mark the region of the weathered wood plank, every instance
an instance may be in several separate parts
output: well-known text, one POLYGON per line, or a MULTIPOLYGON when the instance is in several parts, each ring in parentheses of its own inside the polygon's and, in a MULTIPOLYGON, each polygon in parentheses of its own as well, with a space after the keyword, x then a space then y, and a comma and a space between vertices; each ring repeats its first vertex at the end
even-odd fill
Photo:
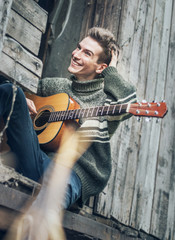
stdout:
POLYGON ((107 2, 106 8, 106 11, 104 13, 104 18, 103 27, 106 28, 107 28, 112 31, 117 38, 118 38, 118 34, 120 21, 122 5, 122 0, 117 0, 119 1, 113 0, 109 1, 105 1, 107 2), (112 25, 111 22, 111 18, 108 16, 112 16, 112 25))
POLYGON ((118 42, 122 50, 122 55, 120 59, 120 61, 118 65, 118 70, 120 74, 125 78, 123 79, 129 80, 130 68, 131 55, 132 53, 133 36, 135 33, 135 27, 136 21, 135 23, 135 18, 137 15, 137 10, 138 2, 139 0, 135 1, 134 0, 134 4, 127 1, 122 1, 122 5, 120 23, 118 33, 118 42))
POLYGON ((37 87, 39 78, 35 75, 29 71, 21 65, 15 61, 7 55, 6 54, 2 52, 0 60, 0 73, 13 81, 15 80, 18 83, 23 87, 32 92, 35 93, 37 92, 37 87))
POLYGON ((12 3, 12 0, 8 0, 10 1, 0 1, 0 56, 1 54, 1 53, 3 46, 4 37, 5 35, 8 22, 8 18, 10 11, 12 3))
POLYGON ((103 28, 104 24, 104 17, 106 12, 106 8, 107 2, 106 0, 97 0, 96 3, 95 9, 94 20, 93 25, 96 26, 102 26, 103 28))
MULTIPOLYGON (((132 136, 135 131, 133 126, 134 126, 131 119, 124 123, 118 128, 116 133, 113 137, 111 141, 112 154, 113 160, 113 170, 108 186, 107 192, 105 192, 105 195, 101 195, 100 203, 98 205, 99 209, 97 210, 108 216, 112 216, 120 221, 125 224, 128 224, 129 220, 130 208, 131 208, 133 192, 133 187, 135 180, 135 172, 136 170, 135 165, 137 162, 137 151, 133 152, 132 148, 135 149, 137 140, 132 136)), ((130 23, 130 28, 134 33, 135 19, 133 16, 137 16, 137 5, 128 8, 127 4, 123 6, 126 10, 122 9, 122 12, 126 12, 125 14, 120 21, 124 25, 128 27, 130 23), (127 9, 129 10, 127 14, 127 9)), ((132 44, 127 46, 128 47, 125 51, 124 55, 122 56, 122 60, 129 57, 126 56, 132 53, 132 44)), ((127 37, 125 36, 119 36, 119 40, 122 42, 124 41, 122 38, 128 39, 132 34, 125 29, 123 33, 128 33, 127 37)), ((127 75, 125 73, 125 79, 129 79, 129 65, 127 65, 128 70, 127 75)), ((119 65, 124 64, 120 62, 119 65)), ((122 32, 119 33, 122 34, 122 32)))
MULTIPOLYGON (((175 129, 174 119, 175 99, 175 95, 173 90, 175 82, 175 68, 174 70, 175 49, 173 45, 175 41, 174 35, 175 31, 174 25, 175 15, 175 6, 172 0, 169 0, 165 2, 164 20, 162 28, 162 39, 160 47, 160 62, 158 74, 158 80, 157 87, 156 91, 163 96, 165 90, 165 96, 167 103, 169 107, 169 111, 166 117, 162 123, 160 141, 159 153, 157 167, 157 172, 155 186, 155 193, 153 205, 153 210, 151 222, 151 233, 157 236, 161 239, 169 239, 173 240, 175 232, 174 226, 175 222, 175 205, 173 200, 175 193, 175 182, 174 175, 175 169, 174 160, 175 138, 173 129, 175 129), (169 52, 167 51, 169 46, 169 52), (170 30, 171 32, 171 38, 170 35, 170 30)), ((163 6, 160 4, 159 8, 163 6)))
MULTIPOLYGON (((142 134, 141 141, 137 177, 136 190, 133 203, 133 208, 134 212, 132 211, 131 221, 135 221, 135 227, 140 228, 147 232, 151 231, 150 230, 151 220, 153 200, 155 196, 154 187, 156 175, 157 161, 159 146, 159 141, 161 128, 161 124, 156 124, 154 120, 147 128, 144 126, 142 127, 141 136, 142 134), (136 219, 135 213, 137 213, 137 217, 136 219)), ((149 67, 148 65, 147 83, 145 87, 146 89, 146 99, 152 99, 156 97, 156 100, 160 99, 161 101, 164 87, 165 84, 164 79, 159 81, 157 75, 159 69, 161 53, 162 29, 164 18, 164 13, 165 7, 163 1, 156 2, 154 16, 153 27, 152 40, 150 50, 149 67), (162 84, 157 84, 158 81, 162 84), (161 89, 158 88, 161 85, 161 89), (156 91, 159 89, 162 91, 156 91), (161 4, 161 8, 159 7, 161 4)))
POLYGON ((81 28, 80 39, 82 39, 85 35, 87 32, 89 28, 93 27, 94 18, 96 3, 94 0, 89 0, 91 1, 86 1, 85 9, 83 19, 81 28))
MULTIPOLYGON (((138 149, 140 138, 140 134, 141 124, 137 122, 136 117, 131 120, 127 123, 122 123, 122 125, 128 124, 124 127, 130 132, 126 134, 124 130, 121 134, 120 139, 122 139, 120 145, 120 150, 124 153, 121 155, 112 155, 116 158, 119 158, 117 167, 120 163, 121 168, 117 169, 116 173, 119 177, 123 173, 123 176, 116 180, 116 187, 117 186, 114 190, 114 195, 119 197, 113 201, 112 210, 112 216, 115 217, 125 224, 130 225, 130 217, 133 201, 133 197, 135 189, 136 174, 137 170, 138 158, 138 149), (125 136, 127 135, 127 139, 125 136)), ((127 47, 129 52, 131 52, 130 61, 130 67, 128 64, 127 68, 129 68, 128 73, 128 77, 131 82, 136 86, 138 85, 138 81, 140 81, 140 75, 141 55, 143 47, 144 36, 143 33, 145 26, 145 21, 147 13, 148 2, 139 1, 137 6, 135 2, 135 8, 128 7, 128 14, 132 17, 128 17, 129 22, 134 21, 134 27, 133 31, 132 40, 128 43, 127 47), (137 64, 135 63, 137 59, 137 64)), ((142 101, 144 95, 140 94, 140 89, 138 89, 138 96, 140 96, 142 101)), ((111 147, 115 148, 114 143, 111 147)), ((124 54, 123 58, 127 56, 124 54)), ((114 141, 117 140, 115 136, 114 141)), ((124 28, 123 31, 127 31, 124 28)))
MULTIPOLYGON (((171 161, 168 164, 168 159, 173 159, 174 153, 174 123, 170 125, 170 133, 165 137, 168 126, 168 122, 175 122, 172 117, 168 119, 163 119, 163 125, 158 124, 154 121, 148 124, 143 121, 139 124, 134 121, 130 124, 124 123, 118 129, 111 142, 112 146, 113 166, 112 174, 108 185, 100 195, 97 204, 97 213, 108 217, 112 216, 122 222, 138 229, 141 229, 162 239, 167 238, 173 239, 175 233, 174 206, 173 200, 174 194, 174 177, 172 177, 174 169, 174 165, 171 161), (124 127, 130 130, 132 134, 126 134, 124 127), (133 190, 135 194, 132 196, 133 190), (166 149, 162 146, 167 146, 166 149), (133 164, 130 160, 133 159, 133 164)), ((139 99, 145 98, 150 101, 155 100, 162 100, 164 97, 164 92, 166 87, 168 97, 168 87, 172 92, 174 82, 170 78, 174 78, 173 62, 175 57, 174 54, 174 26, 170 24, 172 5, 172 1, 142 1, 123 1, 120 23, 119 34, 119 42, 124 48, 122 59, 119 63, 118 68, 119 72, 127 79, 134 83, 138 88, 138 93, 139 99), (171 50, 168 54, 169 38, 170 28, 172 31, 171 50), (172 57, 169 69, 167 63, 168 55, 172 57), (169 78, 169 88, 166 82, 166 77, 167 71, 169 78)), ((174 108, 171 102, 174 98, 174 94, 170 93, 168 98, 170 108, 172 105, 172 115, 174 108)), ((96 19, 100 19, 105 22, 101 16, 102 12, 100 6, 98 10, 99 14, 96 19)), ((111 23, 114 16, 109 14, 111 23)))
MULTIPOLYGON (((137 169, 136 180, 134 188, 135 189, 133 201, 131 208, 131 215, 130 222, 131 226, 141 228, 144 226, 145 222, 149 225, 150 221, 151 205, 149 207, 145 206, 149 198, 151 201, 151 195, 149 195, 149 191, 153 191, 154 187, 153 183, 149 185, 145 181, 145 179, 149 179, 150 175, 149 170, 149 159, 146 158, 150 150, 149 144, 151 132, 151 124, 144 121, 139 129, 140 133, 140 140, 137 145, 142 148, 139 149, 138 162, 136 166, 137 169)), ((147 2, 147 6, 143 8, 144 5, 142 1, 141 12, 141 19, 142 15, 145 16, 145 25, 137 25, 138 29, 135 35, 135 39, 133 47, 138 44, 139 48, 141 47, 141 44, 139 42, 139 35, 137 36, 138 32, 143 31, 142 42, 143 49, 138 49, 137 54, 133 50, 130 77, 134 79, 135 78, 137 79, 138 93, 139 99, 143 97, 147 99, 145 96, 145 87, 147 83, 147 73, 149 66, 149 61, 150 43, 152 36, 152 26, 154 19, 154 6, 156 2, 152 1, 147 2), (138 62, 138 56, 140 60, 138 62), (137 61, 137 64, 134 62, 137 61), (144 15, 142 11, 145 13, 144 15)), ((144 20, 140 19, 140 23, 144 20)), ((148 229, 149 233, 149 226, 148 229)))
POLYGON ((26 50, 17 42, 13 39, 9 37, 5 37, 3 49, 2 51, 7 55, 13 59, 15 61, 19 63, 27 69, 32 72, 39 77, 41 77, 43 65, 41 60, 36 57, 26 50))
POLYGON ((47 12, 38 5, 35 1, 31 0, 22 0, 24 1, 18 0, 13 0, 12 9, 16 11, 16 12, 22 16, 31 23, 37 28, 44 33, 46 29, 47 19, 47 12))
POLYGON ((7 28, 7 30, 6 34, 10 35, 12 37, 26 48, 36 55, 37 57, 39 50, 42 33, 41 31, 40 31, 14 11, 12 9, 11 11, 7 28))
POLYGON ((118 240, 138 240, 139 238, 125 235, 121 233, 120 232, 120 231, 116 229, 99 222, 93 220, 89 218, 84 217, 80 215, 66 211, 64 218, 63 225, 64 228, 76 231, 85 235, 90 236, 94 239, 105 240, 109 239, 118 240))

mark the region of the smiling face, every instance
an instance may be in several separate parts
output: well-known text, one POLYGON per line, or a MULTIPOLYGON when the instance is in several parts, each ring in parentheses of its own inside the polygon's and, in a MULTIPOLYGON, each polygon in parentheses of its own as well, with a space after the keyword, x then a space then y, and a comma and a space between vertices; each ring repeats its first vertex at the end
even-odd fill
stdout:
POLYGON ((90 37, 86 37, 79 43, 76 49, 72 52, 72 56, 70 65, 68 69, 69 72, 75 75, 78 80, 91 80, 95 78, 99 74, 107 67, 107 64, 103 63, 98 63, 98 61, 99 57, 103 50, 99 43, 90 37))

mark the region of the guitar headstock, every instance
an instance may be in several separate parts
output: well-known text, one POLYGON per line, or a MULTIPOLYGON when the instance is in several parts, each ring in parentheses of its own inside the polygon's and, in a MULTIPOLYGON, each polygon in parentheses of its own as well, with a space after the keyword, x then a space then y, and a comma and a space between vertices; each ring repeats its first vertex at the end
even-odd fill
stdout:
POLYGON ((130 104, 128 111, 130 113, 136 116, 150 117, 163 118, 166 114, 168 110, 165 102, 149 102, 145 103, 145 102, 143 103, 138 103, 130 104))

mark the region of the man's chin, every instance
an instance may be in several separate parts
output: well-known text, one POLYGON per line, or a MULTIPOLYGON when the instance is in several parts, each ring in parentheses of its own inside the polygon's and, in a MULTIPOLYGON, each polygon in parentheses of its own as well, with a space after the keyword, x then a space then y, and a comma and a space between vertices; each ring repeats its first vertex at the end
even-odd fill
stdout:
POLYGON ((76 74, 74 73, 76 72, 74 68, 71 67, 73 66, 69 66, 68 68, 68 72, 72 74, 76 74))

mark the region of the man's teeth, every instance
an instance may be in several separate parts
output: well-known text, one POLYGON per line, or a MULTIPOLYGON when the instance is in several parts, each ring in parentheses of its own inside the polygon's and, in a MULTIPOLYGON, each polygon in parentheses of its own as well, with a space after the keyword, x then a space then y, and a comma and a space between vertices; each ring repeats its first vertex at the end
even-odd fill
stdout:
POLYGON ((73 60, 73 64, 77 66, 79 66, 81 65, 73 60))

